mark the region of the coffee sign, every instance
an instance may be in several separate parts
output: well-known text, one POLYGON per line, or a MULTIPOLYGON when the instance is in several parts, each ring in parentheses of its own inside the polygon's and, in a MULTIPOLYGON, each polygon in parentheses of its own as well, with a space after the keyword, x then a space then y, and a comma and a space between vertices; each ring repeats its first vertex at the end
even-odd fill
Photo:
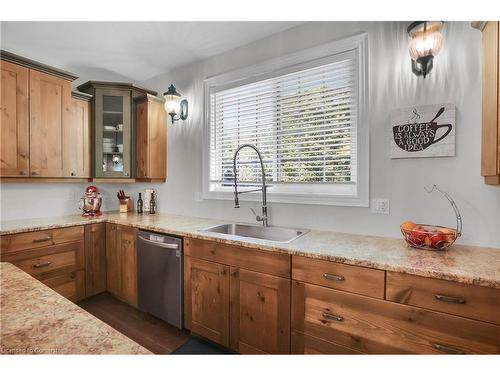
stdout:
POLYGON ((397 158, 430 157, 455 156, 455 108, 454 104, 440 104, 436 105, 428 105, 394 110, 391 115, 391 158, 397 158))

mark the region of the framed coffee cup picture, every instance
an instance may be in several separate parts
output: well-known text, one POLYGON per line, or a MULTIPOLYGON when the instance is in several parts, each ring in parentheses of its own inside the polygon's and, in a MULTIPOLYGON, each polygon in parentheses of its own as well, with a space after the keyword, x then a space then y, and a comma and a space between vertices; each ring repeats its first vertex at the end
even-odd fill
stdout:
POLYGON ((450 103, 420 106, 411 107, 393 110, 391 114, 390 138, 391 146, 391 158, 441 157, 446 157, 455 156, 455 105, 450 103))

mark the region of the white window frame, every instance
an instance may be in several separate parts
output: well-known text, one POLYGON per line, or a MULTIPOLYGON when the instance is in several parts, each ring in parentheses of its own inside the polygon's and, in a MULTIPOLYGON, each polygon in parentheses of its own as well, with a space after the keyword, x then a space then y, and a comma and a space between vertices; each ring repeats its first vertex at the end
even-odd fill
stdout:
MULTIPOLYGON (((272 75, 275 71, 284 69, 310 66, 316 60, 321 61, 330 56, 345 52, 353 49, 357 56, 357 90, 358 94, 357 113, 357 183, 353 184, 356 192, 346 184, 328 184, 308 188, 308 184, 304 184, 299 191, 293 186, 280 185, 280 191, 276 192, 269 188, 267 197, 268 202, 367 207, 369 206, 369 147, 368 94, 368 45, 366 33, 362 33, 280 57, 261 63, 207 78, 204 82, 204 118, 203 141, 203 199, 212 199, 233 200, 234 196, 232 191, 211 190, 210 179, 210 95, 214 87, 234 85, 241 82, 241 85, 263 79, 272 75)), ((240 201, 261 201, 261 192, 240 195, 240 201)))

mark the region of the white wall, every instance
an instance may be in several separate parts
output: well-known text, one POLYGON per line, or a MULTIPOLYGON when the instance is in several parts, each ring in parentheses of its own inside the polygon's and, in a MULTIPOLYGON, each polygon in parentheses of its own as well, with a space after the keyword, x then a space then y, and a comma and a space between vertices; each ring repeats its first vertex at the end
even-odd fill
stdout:
MULTIPOLYGON (((160 198, 159 211, 250 222, 254 219, 246 206, 258 207, 258 203, 242 202, 240 209, 234 209, 231 201, 212 200, 196 201, 195 196, 202 188, 203 81, 207 77, 364 31, 369 33, 370 84, 371 172, 370 196, 391 199, 391 215, 375 215, 367 208, 282 204, 270 204, 271 224, 398 237, 400 222, 406 219, 429 223, 454 225, 454 216, 448 203, 438 194, 428 195, 422 187, 436 183, 452 195, 461 209, 464 222, 464 234, 459 242, 487 246, 500 247, 500 187, 484 185, 480 172, 481 76, 480 62, 481 34, 464 22, 446 22, 444 31, 445 46, 435 61, 435 68, 426 79, 418 78, 411 73, 407 44, 406 23, 319 22, 305 24, 203 61, 179 68, 142 84, 163 93, 171 82, 190 102, 190 118, 184 123, 168 124, 168 181, 158 186, 160 198), (457 107, 456 157, 425 159, 390 159, 387 132, 390 112, 393 108, 453 101, 457 107)), ((69 186, 80 194, 86 184, 68 185, 2 185, 2 220, 29 217, 52 216, 62 213, 75 213, 76 204, 69 201, 69 186), (40 200, 36 195, 41 193, 46 199, 40 200)), ((106 198, 105 209, 117 208, 113 197, 118 186, 104 186, 106 198)), ((124 188, 136 192, 146 185, 140 184, 124 188)))

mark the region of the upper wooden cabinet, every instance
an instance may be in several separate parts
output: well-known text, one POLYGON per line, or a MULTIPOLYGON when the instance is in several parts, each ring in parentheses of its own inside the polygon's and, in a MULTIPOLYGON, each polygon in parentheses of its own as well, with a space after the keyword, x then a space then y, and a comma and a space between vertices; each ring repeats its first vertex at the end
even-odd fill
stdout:
POLYGON ((29 120, 28 101, 29 95, 28 91, 29 69, 3 60, 0 61, 1 71, 1 94, 0 98, 1 116, 1 127, 0 152, 1 164, 0 175, 3 177, 27 177, 29 174, 29 120))
POLYGON ((155 96, 147 94, 135 100, 136 134, 136 178, 142 181, 165 181, 167 170, 167 130, 165 120, 164 100, 155 96))
POLYGON ((82 85, 78 86, 78 90, 93 95, 92 105, 93 121, 93 176, 97 178, 120 178, 129 179, 135 177, 135 162, 136 158, 135 133, 136 122, 134 115, 134 100, 148 94, 154 96, 156 92, 128 83, 116 82, 90 81, 82 85))
POLYGON ((54 179, 77 177, 86 178, 90 177, 90 147, 89 140, 90 128, 88 102, 81 102, 82 95, 72 99, 71 81, 78 78, 70 73, 0 50, 2 76, 1 77, 1 165, 0 176, 7 181, 23 181, 27 178, 54 179), (15 177, 24 179, 11 179, 15 177))
POLYGON ((72 93, 69 107, 66 108, 67 114, 67 122, 64 127, 64 176, 75 178, 87 178, 91 177, 91 160, 90 108, 90 102, 91 96, 79 93, 72 93))
POLYGON ((483 61, 482 70, 483 74, 482 95, 482 144, 481 175, 485 177, 485 182, 489 184, 500 184, 500 94, 500 78, 499 74, 500 52, 500 38, 499 27, 500 23, 496 21, 492 21, 481 24, 483 35, 483 61))
POLYGON ((64 79, 41 72, 30 70, 30 177, 65 177, 64 163, 65 148, 70 146, 64 138, 70 117, 67 109, 71 104, 71 83, 64 79))

